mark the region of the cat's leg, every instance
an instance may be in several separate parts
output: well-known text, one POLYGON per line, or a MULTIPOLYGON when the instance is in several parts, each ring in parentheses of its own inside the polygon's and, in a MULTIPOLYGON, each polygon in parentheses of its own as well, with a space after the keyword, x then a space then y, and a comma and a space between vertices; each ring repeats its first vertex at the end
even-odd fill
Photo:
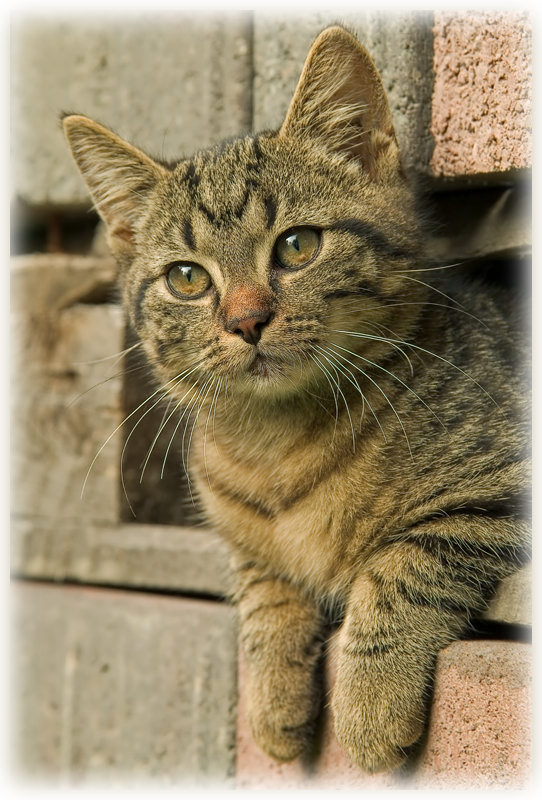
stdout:
POLYGON ((470 614, 483 609, 497 580, 512 572, 526 556, 527 526, 510 518, 496 520, 458 515, 434 520, 387 539, 369 559, 353 585, 338 643, 336 683, 333 690, 332 705, 336 733, 340 743, 358 765, 370 772, 397 767, 406 757, 403 750, 418 739, 424 727, 428 688, 431 683, 438 650, 455 639, 464 629, 470 614))
POLYGON ((236 597, 239 609, 240 636, 247 672, 245 688, 249 719, 255 741, 266 752, 278 761, 290 761, 301 753, 309 739, 320 705, 320 691, 317 678, 317 667, 321 652, 324 635, 324 620, 316 606, 294 586, 250 562, 238 559, 236 565, 237 588, 236 597))

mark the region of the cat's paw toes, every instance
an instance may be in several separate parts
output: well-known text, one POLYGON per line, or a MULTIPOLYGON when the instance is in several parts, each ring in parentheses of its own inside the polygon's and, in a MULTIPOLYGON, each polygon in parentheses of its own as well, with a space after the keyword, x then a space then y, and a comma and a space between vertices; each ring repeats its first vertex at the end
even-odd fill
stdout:
POLYGON ((420 714, 395 713, 392 707, 380 715, 371 711, 370 707, 350 704, 335 700, 332 704, 335 732, 339 742, 355 764, 368 772, 391 771, 401 766, 407 755, 405 751, 421 737, 424 725, 420 714))
POLYGON ((261 749, 278 762, 290 762, 302 754, 310 737, 311 723, 304 723, 299 725, 289 724, 280 720, 273 719, 268 715, 261 714, 257 718, 251 717, 251 728, 254 739, 261 749))

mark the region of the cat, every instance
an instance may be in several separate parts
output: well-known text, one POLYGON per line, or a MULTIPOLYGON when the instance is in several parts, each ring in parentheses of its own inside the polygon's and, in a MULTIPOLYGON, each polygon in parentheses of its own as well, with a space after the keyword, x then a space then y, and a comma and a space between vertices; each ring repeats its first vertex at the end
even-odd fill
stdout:
POLYGON ((192 489, 201 501, 207 520, 232 546, 241 643, 247 667, 246 693, 252 732, 260 747, 278 761, 290 761, 305 752, 322 703, 319 669, 330 620, 340 620, 331 707, 337 739, 355 763, 369 772, 399 768, 423 732, 437 652, 458 637, 486 606, 498 582, 528 558, 529 526, 524 518, 529 479, 528 399, 520 376, 525 339, 506 292, 476 283, 427 261, 417 198, 404 171, 384 87, 370 56, 351 33, 336 25, 323 31, 312 45, 281 129, 233 139, 170 165, 154 159, 90 118, 72 113, 63 117, 64 130, 76 163, 107 229, 109 246, 118 263, 123 303, 160 384, 148 404, 171 399, 192 489))

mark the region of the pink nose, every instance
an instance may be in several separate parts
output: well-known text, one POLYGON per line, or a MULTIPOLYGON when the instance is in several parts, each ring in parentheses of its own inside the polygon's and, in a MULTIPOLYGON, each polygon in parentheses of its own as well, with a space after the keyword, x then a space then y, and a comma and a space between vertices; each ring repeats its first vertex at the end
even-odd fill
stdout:
POLYGON ((263 311, 253 313, 249 316, 239 319, 231 319, 226 326, 227 330, 233 333, 240 335, 247 343, 255 345, 258 343, 261 337, 261 330, 269 321, 271 315, 269 311, 263 311))

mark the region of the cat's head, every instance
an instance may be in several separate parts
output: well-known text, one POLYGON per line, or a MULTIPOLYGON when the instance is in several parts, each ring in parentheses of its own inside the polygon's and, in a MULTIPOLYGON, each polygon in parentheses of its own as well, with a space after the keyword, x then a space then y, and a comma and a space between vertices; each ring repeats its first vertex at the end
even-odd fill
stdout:
POLYGON ((402 171, 391 115, 381 80, 369 56, 352 35, 340 27, 325 29, 312 46, 285 119, 279 131, 231 140, 170 167, 156 161, 99 124, 83 116, 69 115, 62 121, 72 152, 107 229, 109 246, 119 263, 125 306, 161 381, 174 383, 181 372, 189 382, 223 378, 233 390, 255 389, 268 394, 284 394, 323 377, 323 348, 340 343, 343 329, 367 331, 390 320, 390 300, 402 292, 401 270, 416 257, 419 245, 413 198, 402 171))

